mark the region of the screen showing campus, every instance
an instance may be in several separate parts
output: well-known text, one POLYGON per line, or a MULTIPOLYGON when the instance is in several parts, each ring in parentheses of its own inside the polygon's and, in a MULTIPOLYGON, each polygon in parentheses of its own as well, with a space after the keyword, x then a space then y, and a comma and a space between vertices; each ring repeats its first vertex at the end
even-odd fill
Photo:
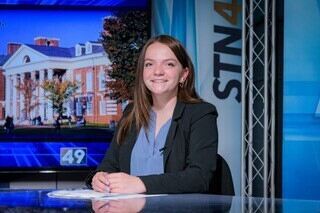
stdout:
MULTIPOLYGON (((136 1, 136 5, 125 5, 130 1, 108 1, 114 5, 105 5, 102 0, 98 5, 93 1, 93 7, 82 7, 86 5, 74 5, 76 1, 68 1, 69 5, 60 6, 58 1, 51 2, 55 7, 45 5, 28 7, 17 5, 9 7, 0 1, 0 30, 1 34, 0 51, 0 170, 49 170, 86 169, 97 166, 105 153, 113 136, 114 130, 121 116, 126 103, 117 101, 111 94, 108 83, 114 81, 108 73, 112 64, 103 44, 104 24, 107 18, 117 18, 119 11, 124 12, 129 11, 128 6, 141 11, 147 10, 146 1, 136 1), (121 9, 121 2, 126 9, 121 9)), ((66 0, 59 2, 65 4, 66 0)))

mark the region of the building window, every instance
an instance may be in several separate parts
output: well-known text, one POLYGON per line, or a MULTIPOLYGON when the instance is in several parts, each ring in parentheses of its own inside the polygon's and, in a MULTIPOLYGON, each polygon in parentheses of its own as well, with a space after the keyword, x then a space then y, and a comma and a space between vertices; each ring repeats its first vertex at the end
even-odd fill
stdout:
POLYGON ((99 104, 99 114, 102 115, 106 115, 106 101, 100 101, 99 104))
POLYGON ((92 52, 92 44, 89 42, 87 42, 86 45, 86 54, 91 54, 92 52))
POLYGON ((82 106, 80 102, 76 102, 76 116, 82 116, 82 106))
POLYGON ((99 89, 100 91, 104 91, 106 88, 106 78, 105 74, 106 75, 104 71, 100 71, 99 76, 99 89))
POLYGON ((81 78, 81 74, 76 74, 75 77, 76 82, 78 85, 79 86, 76 92, 79 93, 81 93, 81 89, 82 83, 81 78))
POLYGON ((92 96, 86 97, 85 96, 81 97, 75 98, 75 112, 76 116, 91 115, 92 115, 93 111, 93 107, 92 100, 93 100, 92 96))
POLYGON ((76 110, 76 116, 82 116, 82 105, 80 101, 80 98, 76 98, 75 100, 76 106, 75 105, 76 109, 75 112, 76 110))
POLYGON ((86 104, 87 104, 86 111, 87 116, 88 115, 92 115, 93 114, 92 99, 93 99, 92 96, 88 96, 90 97, 87 97, 87 101, 86 104))
POLYGON ((107 100, 105 101, 100 101, 100 108, 99 112, 100 110, 100 115, 117 115, 117 104, 116 100, 107 100))
POLYGON ((80 56, 84 54, 85 50, 85 48, 83 44, 76 44, 75 49, 76 50, 75 54, 76 56, 80 56))
POLYGON ((30 58, 27 54, 25 57, 24 55, 23 62, 25 64, 30 62, 30 58))
POLYGON ((86 88, 87 92, 92 92, 93 90, 93 72, 89 71, 91 72, 87 72, 86 75, 86 88))

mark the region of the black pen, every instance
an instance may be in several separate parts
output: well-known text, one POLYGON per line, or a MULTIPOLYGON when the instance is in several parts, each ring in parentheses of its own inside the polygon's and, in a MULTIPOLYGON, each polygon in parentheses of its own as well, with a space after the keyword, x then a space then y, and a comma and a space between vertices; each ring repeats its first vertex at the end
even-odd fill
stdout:
POLYGON ((166 146, 165 146, 161 148, 160 147, 159 152, 163 152, 166 148, 166 146))

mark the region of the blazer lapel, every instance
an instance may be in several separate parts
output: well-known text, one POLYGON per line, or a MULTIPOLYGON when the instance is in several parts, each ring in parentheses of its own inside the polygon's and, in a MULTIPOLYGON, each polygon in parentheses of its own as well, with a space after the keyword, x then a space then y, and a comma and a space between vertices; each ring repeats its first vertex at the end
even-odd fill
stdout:
POLYGON ((134 125, 131 130, 128 136, 126 141, 125 142, 122 146, 124 146, 122 149, 122 151, 125 153, 120 153, 120 158, 123 157, 123 171, 129 174, 130 174, 131 154, 133 149, 133 148, 137 138, 138 133, 134 125))
POLYGON ((185 108, 185 103, 181 102, 178 101, 176 105, 173 113, 171 126, 170 126, 166 140, 166 141, 163 153, 164 153, 163 161, 164 163, 164 168, 166 164, 166 162, 172 149, 172 147, 174 139, 178 125, 178 121, 181 117, 185 108))

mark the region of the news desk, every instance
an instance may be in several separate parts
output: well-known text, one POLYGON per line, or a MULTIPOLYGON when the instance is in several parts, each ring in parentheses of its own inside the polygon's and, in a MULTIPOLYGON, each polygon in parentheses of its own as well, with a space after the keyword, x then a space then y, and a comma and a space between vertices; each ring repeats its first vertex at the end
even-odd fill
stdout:
POLYGON ((97 200, 93 201, 89 200, 61 199, 48 197, 47 194, 51 190, 0 190, 0 212, 48 212, 52 213, 57 212, 129 212, 213 212, 299 212, 320 212, 320 200, 316 201, 306 200, 292 200, 253 198, 246 198, 226 196, 199 194, 183 194, 169 195, 154 197, 101 201, 97 200))

